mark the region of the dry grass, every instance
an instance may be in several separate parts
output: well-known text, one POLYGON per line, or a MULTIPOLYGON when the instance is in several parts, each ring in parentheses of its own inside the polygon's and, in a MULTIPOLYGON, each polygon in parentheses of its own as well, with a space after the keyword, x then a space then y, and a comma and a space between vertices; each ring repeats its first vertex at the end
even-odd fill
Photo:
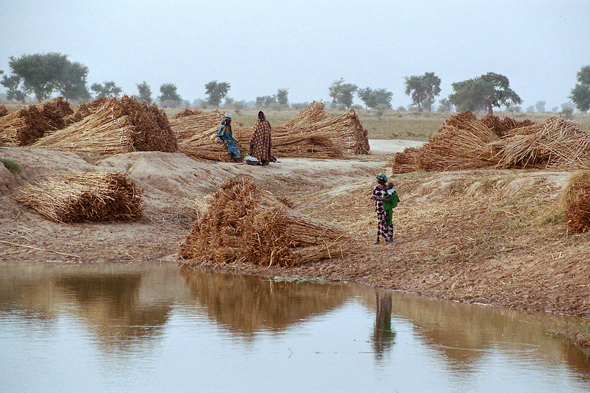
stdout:
POLYGON ((184 259, 196 259, 198 263, 203 260, 221 264, 237 261, 266 266, 293 266, 326 258, 339 257, 349 251, 348 236, 343 232, 324 223, 297 215, 271 194, 257 188, 251 181, 240 177, 225 183, 210 199, 208 209, 194 225, 191 232, 181 246, 179 256, 184 259))
POLYGON ((34 209, 41 214, 57 222, 94 222, 124 220, 140 217, 142 213, 140 192, 135 185, 126 175, 119 173, 104 173, 91 172, 87 173, 65 173, 44 179, 36 184, 32 184, 22 188, 18 197, 20 202, 34 209))
POLYGON ((48 148, 107 154, 113 154, 137 151, 155 151, 174 152, 178 150, 176 138, 171 128, 165 113, 154 104, 150 105, 143 101, 139 103, 133 98, 125 96, 121 99, 113 98, 98 101, 96 109, 85 108, 91 113, 81 120, 67 127, 37 141, 36 146, 48 148))

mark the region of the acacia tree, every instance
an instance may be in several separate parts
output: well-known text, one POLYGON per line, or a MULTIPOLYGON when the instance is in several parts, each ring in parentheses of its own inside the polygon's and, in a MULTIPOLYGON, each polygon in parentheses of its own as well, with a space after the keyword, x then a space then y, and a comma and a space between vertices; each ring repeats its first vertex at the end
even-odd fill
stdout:
POLYGON ((418 108, 421 112, 423 104, 430 112, 432 109, 432 104, 435 102, 434 97, 439 95, 441 90, 440 87, 441 80, 433 72, 429 73, 428 72, 421 76, 417 76, 405 77, 406 82, 405 83, 406 87, 405 94, 411 96, 413 104, 418 106, 418 108))
POLYGON ((158 98, 158 99, 162 105, 167 106, 175 107, 181 104, 182 100, 181 96, 177 93, 177 89, 176 85, 171 83, 167 83, 160 86, 160 92, 162 93, 158 98))
POLYGON ((280 104, 282 106, 288 106, 288 89, 278 89, 276 96, 276 99, 279 105, 280 104))
POLYGON ((356 85, 348 83, 344 83, 344 79, 342 78, 338 81, 333 82, 329 89, 329 96, 333 98, 333 102, 338 105, 343 105, 347 108, 350 108, 352 106, 353 98, 353 94, 357 91, 358 87, 356 85))
POLYGON ((91 97, 87 87, 87 76, 89 71, 87 67, 78 62, 72 63, 69 62, 65 64, 60 75, 58 75, 56 82, 56 88, 66 101, 81 99, 90 99, 91 97))
POLYGON ((389 92, 385 89, 378 89, 374 90, 368 87, 363 89, 358 89, 357 94, 364 103, 367 108, 375 109, 380 108, 391 108, 391 102, 393 94, 392 92, 389 92))
POLYGON ((229 83, 223 82, 218 83, 216 80, 210 82, 205 85, 206 93, 209 97, 208 100, 209 104, 218 107, 223 99, 228 93, 231 87, 229 83))
POLYGON ((458 110, 475 111, 482 109, 486 110, 488 115, 493 115, 493 107, 500 108, 502 104, 508 108, 522 103, 521 99, 509 86, 509 82, 508 78, 500 74, 490 72, 479 77, 460 82, 453 83, 452 86, 455 92, 449 96, 449 101, 456 106, 458 110))
POLYGON ((10 57, 9 65, 12 71, 12 76, 4 75, 1 84, 8 88, 10 97, 17 99, 25 99, 27 95, 33 93, 39 102, 48 99, 54 91, 60 92, 66 99, 86 98, 89 94, 86 85, 86 79, 89 69, 80 63, 71 63, 65 55, 58 53, 24 55, 18 58, 10 57))
POLYGON ((144 100, 151 105, 152 101, 152 94, 150 86, 149 86, 145 80, 141 83, 136 85, 138 89, 139 95, 136 97, 138 101, 140 101, 144 100))
POLYGON ((577 74, 577 78, 578 82, 572 90, 570 96, 569 96, 576 106, 577 109, 581 112, 587 112, 590 108, 590 66, 584 66, 577 74))
POLYGON ((122 89, 116 85, 114 81, 105 82, 103 84, 95 83, 91 85, 91 90, 95 92, 96 98, 101 97, 118 97, 122 93, 122 89))

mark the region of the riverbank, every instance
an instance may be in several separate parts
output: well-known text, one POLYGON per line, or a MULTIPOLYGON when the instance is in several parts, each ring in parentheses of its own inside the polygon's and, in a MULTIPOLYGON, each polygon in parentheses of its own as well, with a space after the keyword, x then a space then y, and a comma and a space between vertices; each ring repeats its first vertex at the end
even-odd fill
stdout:
POLYGON ((395 240, 393 245, 374 244, 376 225, 373 203, 368 199, 377 173, 391 174, 385 149, 376 149, 374 154, 338 160, 283 159, 267 167, 195 161, 179 153, 137 152, 102 158, 31 148, 1 148, 0 155, 21 165, 22 171, 15 175, 0 165, 0 237, 1 259, 11 261, 53 261, 95 263, 105 261, 139 262, 148 260, 177 261, 178 248, 197 219, 203 198, 214 193, 223 182, 236 176, 248 176, 260 187, 288 198, 298 212, 335 224, 354 234, 354 252, 348 255, 292 268, 260 267, 244 264, 212 265, 205 261, 182 261, 194 268, 264 276, 295 276, 354 282, 442 299, 536 312, 546 312, 590 318, 590 268, 587 262, 590 251, 590 236, 586 234, 568 234, 557 206, 558 197, 571 173, 563 172, 508 170, 476 170, 439 173, 414 173, 392 176, 402 202, 394 211, 395 240), (75 171, 120 171, 128 174, 143 191, 144 217, 133 222, 66 224, 52 222, 15 201, 19 186, 60 170, 75 171))

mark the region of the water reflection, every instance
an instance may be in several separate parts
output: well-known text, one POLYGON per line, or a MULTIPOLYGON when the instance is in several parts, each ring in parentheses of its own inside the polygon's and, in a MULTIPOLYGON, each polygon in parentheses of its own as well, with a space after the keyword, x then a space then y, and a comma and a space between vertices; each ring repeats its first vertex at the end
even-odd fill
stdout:
POLYGON ((392 320, 391 316, 392 312, 392 293, 383 293, 380 291, 376 291, 376 318, 373 333, 371 339, 375 355, 377 360, 381 360, 386 352, 389 351, 393 344, 395 339, 395 332, 392 326, 392 320))
POLYGON ((320 285, 307 282, 299 283, 279 282, 246 276, 223 275, 212 273, 183 270, 182 274, 191 292, 192 296, 199 305, 203 306, 205 311, 211 318, 231 331, 246 336, 250 336, 254 333, 265 330, 279 331, 308 320, 314 316, 325 314, 339 307, 355 294, 353 287, 328 284, 320 285))
MULTIPOLYGON (((242 356, 252 363, 277 364, 281 374, 288 378, 288 370, 300 370, 291 377, 296 381, 302 371, 313 374, 318 367, 328 367, 317 360, 327 358, 331 368, 352 376, 361 369, 366 374, 376 363, 391 383, 409 369, 435 368, 425 379, 438 375, 444 385, 451 376, 473 381, 482 379, 482 369, 505 376, 513 366, 527 375, 551 375, 556 381, 562 378, 590 387, 590 360, 587 351, 568 344, 548 333, 551 329, 585 322, 577 319, 545 315, 531 315, 485 307, 446 302, 352 285, 276 282, 253 277, 228 275, 179 269, 175 264, 98 264, 88 265, 0 263, 0 327, 0 370, 6 371, 13 362, 4 356, 26 356, 57 347, 57 356, 67 356, 69 339, 58 339, 64 324, 71 320, 84 326, 83 340, 88 336, 106 359, 117 358, 119 354, 135 354, 143 359, 162 358, 178 367, 203 368, 205 375, 195 374, 195 379, 207 377, 205 363, 218 370, 233 357, 242 356), (43 337, 58 337, 45 348, 32 346, 21 352, 19 339, 40 328, 49 332, 43 337), (284 355, 299 342, 303 343, 293 358, 284 355), (251 349, 239 355, 244 338, 251 349), (178 356, 177 340, 184 356, 178 356)), ((224 378, 231 378, 238 372, 230 368, 224 378)), ((440 391, 459 391, 451 387, 440 391)), ((164 363, 152 368, 167 368, 164 363)), ((23 358, 22 363, 29 363, 30 358, 23 358)), ((259 372, 246 368, 249 373, 259 372)))

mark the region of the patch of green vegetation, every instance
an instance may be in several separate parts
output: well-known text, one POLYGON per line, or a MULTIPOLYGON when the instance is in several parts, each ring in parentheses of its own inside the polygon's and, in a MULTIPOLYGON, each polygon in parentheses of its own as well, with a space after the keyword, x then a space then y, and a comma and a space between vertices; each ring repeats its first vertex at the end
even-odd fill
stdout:
POLYGON ((11 172, 14 173, 18 173, 22 171, 22 166, 19 164, 9 159, 5 158, 0 158, 0 162, 2 162, 5 167, 11 172))

